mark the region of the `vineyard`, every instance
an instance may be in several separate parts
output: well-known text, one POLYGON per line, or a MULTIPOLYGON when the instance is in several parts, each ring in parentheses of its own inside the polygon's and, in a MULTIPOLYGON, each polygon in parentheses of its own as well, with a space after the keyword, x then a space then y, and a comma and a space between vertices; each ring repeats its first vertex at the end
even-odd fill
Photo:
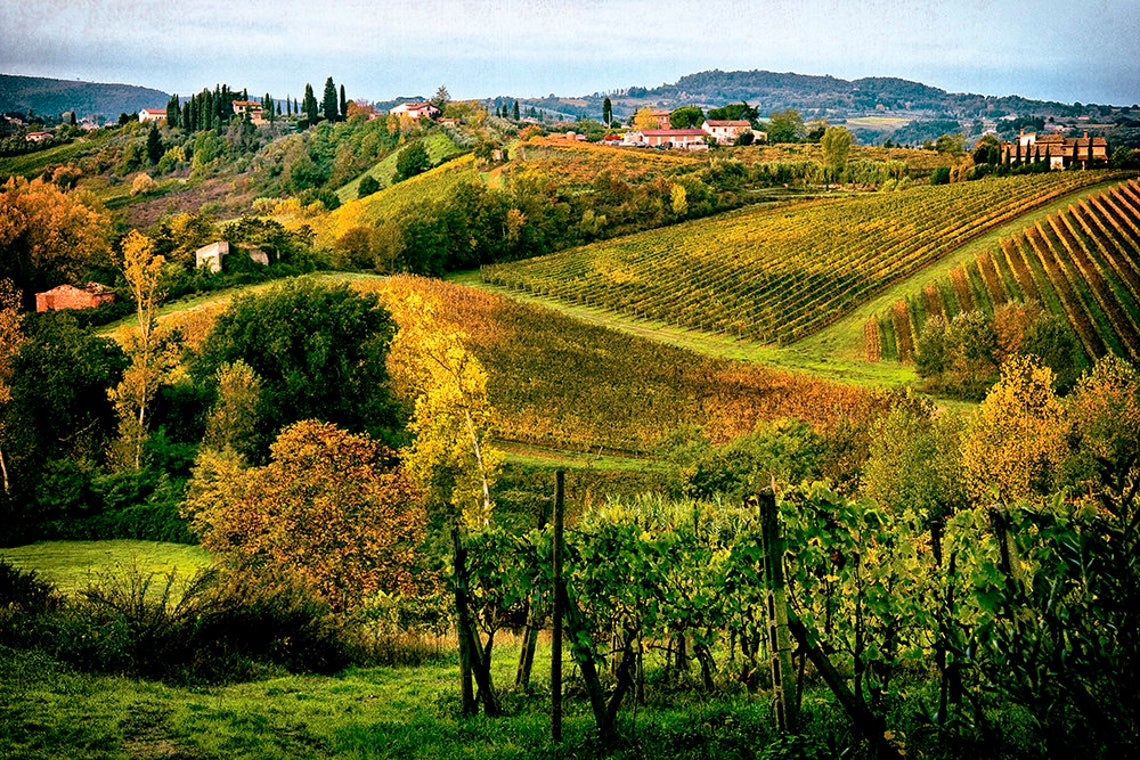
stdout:
POLYGON ((1071 192, 1106 179, 1097 172, 1065 172, 964 183, 809 202, 792 208, 756 208, 582 247, 527 261, 484 267, 482 277, 485 282, 679 326, 741 337, 769 344, 786 345, 829 324, 887 286, 908 277, 972 239, 1071 192))
POLYGON ((691 155, 683 155, 672 152, 627 150, 551 137, 546 138, 536 137, 515 148, 515 155, 521 160, 512 166, 524 165, 529 169, 542 172, 561 186, 589 186, 600 172, 607 171, 627 183, 635 183, 658 176, 669 175, 702 169, 707 163, 691 155))
POLYGON ((1038 302, 1047 312, 1067 318, 1086 356, 1096 358, 1111 352, 1135 361, 1140 359, 1140 182, 1130 180, 1085 199, 1037 223, 951 272, 948 278, 927 284, 919 295, 896 302, 890 312, 868 322, 864 331, 867 357, 904 361, 913 359, 917 338, 927 318, 938 315, 949 321, 958 313, 976 310, 992 315, 997 307, 1010 302, 1038 302))
POLYGON ((576 321, 553 311, 478 290, 436 280, 400 276, 387 281, 364 281, 356 287, 380 290, 385 298, 400 298, 413 289, 430 295, 439 304, 440 316, 468 333, 468 344, 488 370, 490 399, 501 416, 503 437, 523 442, 582 450, 650 451, 679 426, 701 427, 713 440, 722 441, 752 430, 758 422, 793 416, 821 426, 864 415, 883 400, 865 391, 795 373, 777 371, 749 363, 703 357, 689 351, 576 321))

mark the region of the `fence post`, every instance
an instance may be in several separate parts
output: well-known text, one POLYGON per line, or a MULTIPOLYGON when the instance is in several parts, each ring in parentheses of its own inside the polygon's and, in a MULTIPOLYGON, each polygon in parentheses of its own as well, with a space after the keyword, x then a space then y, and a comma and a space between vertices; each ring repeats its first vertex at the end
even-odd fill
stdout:
POLYGON ((768 488, 752 499, 758 507, 760 516, 766 598, 766 612, 768 635, 768 646, 774 698, 778 728, 785 732, 795 732, 797 723, 796 704, 793 689, 794 682, 791 637, 783 565, 784 545, 779 526, 774 490, 768 488))
POLYGON ((552 568, 554 591, 554 601, 552 619, 552 652, 551 666, 552 710, 551 739, 553 743, 560 743, 562 738, 562 658, 563 612, 566 603, 562 573, 564 517, 564 471, 556 470, 556 477, 553 522, 554 528, 553 533, 552 568))

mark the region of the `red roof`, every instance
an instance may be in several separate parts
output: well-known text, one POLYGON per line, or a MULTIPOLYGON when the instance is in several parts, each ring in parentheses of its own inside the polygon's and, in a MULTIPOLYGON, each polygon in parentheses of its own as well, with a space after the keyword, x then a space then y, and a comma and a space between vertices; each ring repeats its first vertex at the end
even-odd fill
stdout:
POLYGON ((640 130, 644 136, 665 137, 680 137, 685 136, 702 137, 706 134, 701 129, 684 129, 668 130, 657 129, 653 130, 640 130))
POLYGON ((747 120, 706 120, 710 127, 750 127, 751 125, 747 120))
POLYGON ((166 109, 161 109, 143 108, 142 111, 148 114, 155 115, 166 115, 166 109))

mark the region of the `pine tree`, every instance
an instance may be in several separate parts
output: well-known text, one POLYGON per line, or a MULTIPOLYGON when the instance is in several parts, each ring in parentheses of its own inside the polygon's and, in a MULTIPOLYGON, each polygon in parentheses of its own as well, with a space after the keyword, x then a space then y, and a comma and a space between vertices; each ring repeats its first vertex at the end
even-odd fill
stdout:
POLYGON ((331 76, 327 78, 324 88, 323 99, 323 113, 325 118, 330 124, 338 121, 337 89, 331 76))

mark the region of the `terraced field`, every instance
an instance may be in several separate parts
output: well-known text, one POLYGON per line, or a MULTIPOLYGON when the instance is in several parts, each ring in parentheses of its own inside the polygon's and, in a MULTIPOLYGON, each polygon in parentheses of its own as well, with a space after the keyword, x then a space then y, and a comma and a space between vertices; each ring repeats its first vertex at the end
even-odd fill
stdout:
POLYGON ((531 260, 485 267, 481 278, 488 283, 684 327, 741 337, 769 344, 786 345, 831 323, 877 292, 911 275, 972 239, 1071 192, 1106 180, 1104 172, 1066 172, 997 179, 817 201, 790 207, 752 209, 586 246, 531 260))
POLYGON ((1051 313, 1062 315, 1069 321, 1087 356, 1096 358, 1111 352, 1135 361, 1140 360, 1140 182, 1131 179, 1085 199, 1028 227, 960 268, 951 271, 949 277, 930 282, 920 295, 896 302, 891 310, 868 323, 865 334, 868 357, 909 361, 917 335, 928 316, 937 314, 949 319, 959 312, 977 309, 993 314, 994 308, 1011 301, 1036 301, 1051 313))

